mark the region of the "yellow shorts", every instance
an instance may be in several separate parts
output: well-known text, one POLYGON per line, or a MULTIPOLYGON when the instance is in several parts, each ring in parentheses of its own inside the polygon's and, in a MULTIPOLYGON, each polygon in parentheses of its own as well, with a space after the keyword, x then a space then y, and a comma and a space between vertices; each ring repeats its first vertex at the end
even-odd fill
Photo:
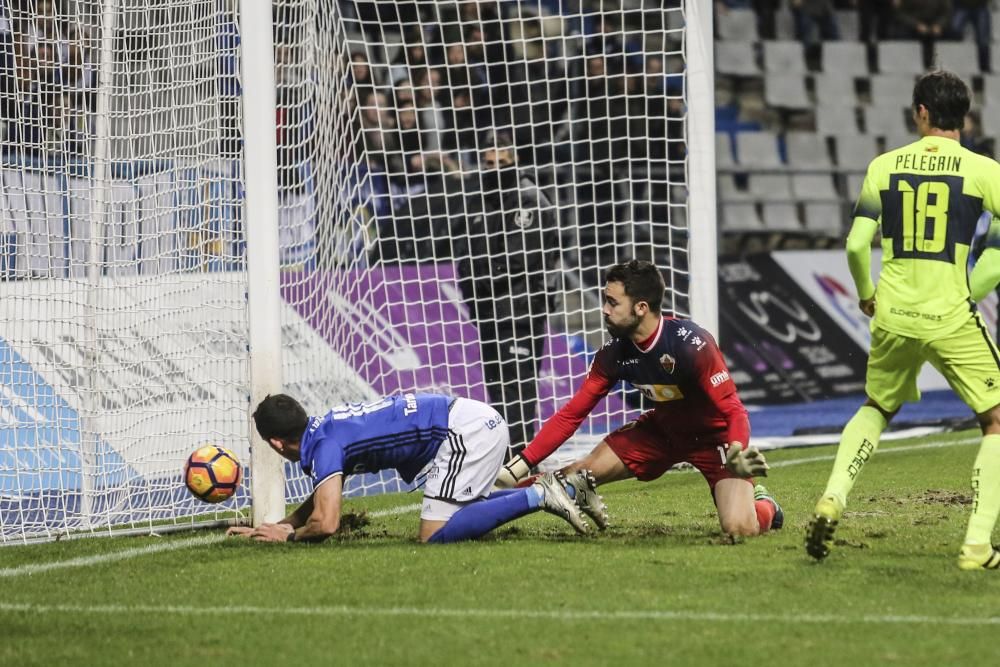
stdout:
POLYGON ((866 394, 884 410, 892 412, 900 408, 903 403, 919 401, 920 395, 917 385, 917 378, 924 363, 928 362, 939 371, 959 397, 977 414, 985 412, 1000 403, 1000 353, 984 325, 980 314, 976 313, 962 328, 946 337, 928 341, 897 335, 873 326, 866 378, 866 394))

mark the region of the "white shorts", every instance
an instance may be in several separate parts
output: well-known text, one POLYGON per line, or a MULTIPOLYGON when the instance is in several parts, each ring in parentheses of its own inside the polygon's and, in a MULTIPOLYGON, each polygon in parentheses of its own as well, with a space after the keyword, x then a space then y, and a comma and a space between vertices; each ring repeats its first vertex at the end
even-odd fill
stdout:
POLYGON ((482 402, 457 397, 449 412, 449 432, 431 463, 426 478, 421 519, 445 522, 464 505, 487 496, 492 488, 502 464, 510 442, 507 424, 497 411, 482 402))

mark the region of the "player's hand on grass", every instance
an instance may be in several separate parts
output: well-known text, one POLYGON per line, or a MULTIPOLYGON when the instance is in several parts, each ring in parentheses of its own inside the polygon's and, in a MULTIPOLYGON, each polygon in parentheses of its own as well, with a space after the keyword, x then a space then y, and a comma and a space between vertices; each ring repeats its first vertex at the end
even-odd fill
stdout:
POLYGON ((246 526, 233 526, 228 528, 226 532, 226 536, 248 537, 254 532, 254 528, 246 526))
POLYGON ((766 476, 769 468, 763 454, 757 449, 753 447, 743 448, 741 444, 733 442, 728 449, 725 466, 728 471, 737 476, 743 478, 766 476))
POLYGON ((294 532, 294 528, 289 524, 279 524, 265 523, 254 529, 250 536, 256 541, 269 542, 283 542, 287 541, 290 534, 294 532))
POLYGON ((866 316, 870 318, 874 316, 876 307, 876 301, 874 296, 868 299, 861 299, 859 302, 859 308, 866 316))
POLYGON ((502 467, 498 474, 495 484, 496 488, 512 488, 516 487, 518 483, 527 478, 531 472, 531 467, 521 454, 518 454, 502 467))

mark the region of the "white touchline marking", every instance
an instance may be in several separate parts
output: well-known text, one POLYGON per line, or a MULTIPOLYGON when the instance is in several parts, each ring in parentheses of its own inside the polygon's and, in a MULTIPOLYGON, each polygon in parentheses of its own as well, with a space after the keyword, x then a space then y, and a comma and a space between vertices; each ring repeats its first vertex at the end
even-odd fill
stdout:
MULTIPOLYGON (((94 565, 128 559, 153 554, 221 542, 226 536, 214 534, 142 547, 55 562, 24 565, 12 568, 0 569, 0 578, 5 578, 36 574, 53 570, 94 565)), ((981 437, 973 437, 953 441, 893 447, 878 450, 877 454, 884 454, 974 444, 981 441, 981 437)), ((795 465, 834 460, 835 454, 779 461, 770 464, 771 468, 786 467, 795 465)), ((412 504, 368 513, 373 518, 409 513, 421 509, 421 504, 412 504)))
MULTIPOLYGON (((950 441, 882 448, 876 450, 872 457, 899 452, 907 452, 928 449, 941 448, 974 444, 981 442, 982 436, 971 438, 966 438, 950 441)), ((792 459, 770 463, 769 468, 783 467, 816 462, 835 460, 836 454, 829 454, 797 459, 792 459)))
POLYGON ((322 606, 312 607, 290 607, 234 606, 216 607, 173 605, 48 605, 0 602, 0 612, 15 613, 56 613, 86 615, 91 614, 144 614, 206 616, 216 617, 242 615, 276 617, 291 615, 304 616, 357 616, 466 618, 535 619, 563 621, 725 621, 776 622, 792 624, 866 624, 984 626, 1000 625, 1000 616, 962 617, 915 615, 891 615, 863 614, 859 615, 769 614, 738 612, 733 613, 689 610, 555 610, 450 608, 322 606))
POLYGON ((388 509, 375 511, 369 513, 369 516, 376 518, 386 516, 390 516, 408 513, 421 509, 422 505, 418 503, 416 504, 406 505, 388 509))
POLYGON ((37 574, 51 570, 86 566, 128 559, 145 555, 216 543, 226 539, 224 535, 213 534, 209 536, 202 536, 141 547, 125 549, 120 551, 45 563, 29 564, 11 568, 0 569, 0 578, 37 574))
MULTIPOLYGON (((83 567, 128 559, 158 553, 217 543, 226 539, 224 534, 212 534, 140 547, 125 549, 120 551, 45 563, 29 564, 11 568, 0 569, 0 578, 5 578, 36 574, 58 569, 83 567)), ((415 511, 421 508, 421 504, 413 504, 372 512, 368 515, 374 518, 401 514, 415 511)))
MULTIPOLYGON (((981 443, 982 436, 970 438, 965 438, 951 441, 881 448, 877 449, 873 456, 901 452, 908 452, 927 449, 943 448, 981 443)), ((796 459, 790 459, 768 463, 768 469, 835 460, 836 454, 828 454, 796 459)), ((668 473, 694 473, 698 470, 689 464, 682 467, 671 469, 668 473)), ((780 450, 767 450, 768 455, 780 450)))

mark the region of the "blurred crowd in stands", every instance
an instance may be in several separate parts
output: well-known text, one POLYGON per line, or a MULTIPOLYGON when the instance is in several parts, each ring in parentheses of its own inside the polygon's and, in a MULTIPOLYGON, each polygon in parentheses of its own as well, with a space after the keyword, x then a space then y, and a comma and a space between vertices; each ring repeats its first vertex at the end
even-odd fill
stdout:
POLYGON ((520 164, 530 169, 541 187, 556 190, 565 183, 587 183, 558 199, 571 199, 578 222, 650 219, 652 204, 637 213, 631 203, 657 200, 666 206, 666 185, 671 169, 681 173, 684 162, 681 31, 669 32, 662 3, 637 3, 634 11, 599 11, 601 2, 464 2, 340 2, 348 34, 350 65, 345 74, 354 94, 349 97, 359 107, 358 124, 369 176, 380 202, 379 213, 396 210, 437 176, 477 170, 483 132, 498 128, 512 133, 520 164), (662 185, 657 193, 628 191, 627 181, 647 182, 650 172, 662 185), (637 167, 646 171, 639 179, 630 179, 637 167))
POLYGON ((89 35, 80 34, 79 24, 60 11, 56 0, 11 0, 0 4, 0 133, 5 151, 32 155, 51 154, 79 154, 83 152, 96 93, 96 73, 85 47, 89 35))
MULTIPOLYGON (((424 216, 443 201, 415 194, 439 195, 446 180, 462 178, 480 168, 484 133, 499 129, 511 135, 518 163, 556 207, 560 228, 582 229, 577 245, 596 248, 651 238, 654 223, 682 227, 685 176, 683 18, 679 0, 503 0, 394 1, 328 0, 336 10, 325 25, 310 26, 302 2, 274 0, 279 180, 286 195, 308 193, 319 163, 347 164, 354 174, 324 176, 362 191, 374 222, 424 216), (329 79, 307 70, 306 33, 317 27, 330 32, 329 79), (318 108, 318 86, 333 89, 341 118, 332 119, 318 108), (338 143, 335 156, 321 155, 328 143, 338 143)), ((715 0, 717 130, 733 140, 717 147, 721 175, 733 187, 720 187, 721 229, 728 232, 726 196, 742 200, 733 208, 741 226, 750 217, 774 225, 760 204, 782 200, 790 230, 828 229, 830 238, 840 236, 835 205, 849 203, 858 166, 847 163, 846 139, 856 127, 867 142, 859 158, 906 137, 906 120, 895 121, 911 71, 888 70, 887 43, 912 44, 917 68, 935 65, 942 46, 962 42, 973 61, 968 78, 977 96, 963 141, 976 151, 991 153, 1000 124, 987 112, 1000 104, 1000 73, 993 75, 992 0, 715 0), (739 135, 747 130, 768 133, 777 164, 749 165, 753 169, 801 169, 787 140, 792 132, 817 136, 791 138, 820 147, 815 168, 832 174, 817 196, 745 174, 747 154, 739 155, 739 135), (868 57, 858 70, 833 71, 829 45, 858 46, 868 57), (797 41, 802 46, 801 71, 765 61, 797 41), (730 71, 718 48, 728 42, 736 64, 750 71, 730 71), (825 205, 815 225, 802 207, 811 201, 825 205)), ((80 17, 84 0, 1 0, 0 5, 0 139, 6 153, 46 159, 89 154, 95 119, 99 15, 80 17)), ((237 3, 219 0, 220 18, 208 52, 218 52, 206 77, 215 79, 221 122, 220 156, 235 157, 240 148, 237 3)), ((140 32, 155 28, 156 11, 123 3, 125 14, 149 14, 140 32)), ((150 94, 144 114, 170 106, 150 94)), ((125 36, 117 36, 115 52, 133 52, 125 36)), ((151 37, 144 48, 152 55, 160 46, 151 37)))

